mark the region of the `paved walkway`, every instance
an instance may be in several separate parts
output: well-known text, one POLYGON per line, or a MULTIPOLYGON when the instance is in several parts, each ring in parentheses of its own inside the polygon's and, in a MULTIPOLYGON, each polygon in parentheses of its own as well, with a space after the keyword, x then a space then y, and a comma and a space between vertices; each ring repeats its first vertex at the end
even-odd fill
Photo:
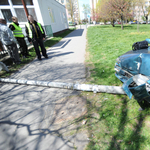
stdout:
MULTIPOLYGON (((63 100, 67 97, 80 94, 78 92, 69 90, 41 87, 30 86, 9 84, 4 84, 0 83, 0 149, 3 150, 69 150, 73 150, 76 146, 78 150, 83 150, 87 142, 87 135, 83 133, 79 133, 73 136, 63 136, 62 132, 66 132, 69 127, 61 128, 61 125, 56 128, 56 119, 58 114, 60 119, 57 120, 59 122, 64 111, 59 107, 60 103, 62 108, 65 101, 63 100)), ((85 80, 85 70, 84 61, 86 42, 86 28, 84 30, 82 25, 81 29, 77 29, 71 33, 58 43, 49 49, 48 48, 48 53, 49 59, 42 58, 42 62, 36 59, 13 75, 9 78, 24 79, 41 80, 45 81, 76 82, 83 83, 85 80)), ((70 109, 67 113, 68 116, 74 110, 70 109)), ((81 112, 85 110, 80 109, 81 112)), ((69 99, 67 99, 68 104, 69 99)))

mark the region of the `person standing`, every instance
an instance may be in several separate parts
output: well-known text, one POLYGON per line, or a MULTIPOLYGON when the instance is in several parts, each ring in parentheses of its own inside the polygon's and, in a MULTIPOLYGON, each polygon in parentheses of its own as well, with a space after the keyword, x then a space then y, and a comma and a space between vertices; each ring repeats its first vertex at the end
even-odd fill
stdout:
POLYGON ((28 58, 28 56, 30 56, 28 52, 28 49, 26 43, 24 39, 24 35, 22 31, 22 29, 19 25, 18 20, 18 18, 13 16, 12 19, 13 22, 9 25, 9 27, 13 32, 14 37, 16 38, 18 42, 21 49, 21 54, 22 54, 24 58, 28 58))
POLYGON ((31 43, 33 43, 36 53, 37 56, 39 60, 43 60, 41 59, 41 55, 40 53, 39 46, 40 46, 42 53, 42 55, 46 58, 48 58, 48 55, 47 55, 43 40, 45 40, 45 34, 44 30, 41 25, 41 24, 35 21, 32 15, 29 15, 28 17, 28 21, 25 26, 25 30, 29 41, 31 43))
POLYGON ((17 45, 17 41, 13 35, 9 27, 7 27, 6 22, 6 20, 4 19, 0 19, 0 40, 2 43, 2 44, 6 46, 10 55, 10 58, 11 56, 13 62, 16 64, 20 64, 21 62, 20 57, 19 59, 18 49, 16 43, 17 45))

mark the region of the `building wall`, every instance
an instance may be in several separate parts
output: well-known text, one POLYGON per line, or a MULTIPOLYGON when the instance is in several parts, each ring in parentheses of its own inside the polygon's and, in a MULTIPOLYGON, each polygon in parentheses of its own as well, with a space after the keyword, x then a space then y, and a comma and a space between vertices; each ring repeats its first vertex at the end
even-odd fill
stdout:
POLYGON ((51 25, 53 33, 58 32, 62 30, 64 30, 68 28, 68 23, 66 14, 66 10, 65 6, 61 5, 61 4, 54 0, 35 0, 36 2, 35 6, 36 5, 39 7, 36 7, 36 13, 40 15, 41 15, 41 20, 39 21, 43 22, 44 25, 51 25))
MULTIPOLYGON (((57 32, 64 30, 68 28, 68 24, 66 14, 66 8, 55 0, 27 0, 33 2, 33 4, 29 3, 28 3, 26 7, 27 7, 29 14, 33 15, 36 21, 40 22, 43 26, 51 25, 53 34, 54 33, 57 32)), ((21 2, 21 0, 20 1, 16 0, 16 4, 16 5, 13 4, 11 0, 8 0, 6 6, 4 2, 0 2, 0 18, 7 18, 7 22, 8 26, 12 21, 10 17, 15 16, 19 18, 19 23, 22 28, 24 28, 27 21, 27 18, 25 13, 24 8, 21 2), (20 3, 18 4, 17 4, 18 2, 20 3)), ((27 2, 26 0, 24 1, 27 2)), ((14 2, 15 0, 13 1, 14 2)))
POLYGON ((99 0, 90 0, 90 6, 91 10, 94 9, 96 9, 96 5, 98 1, 99 0))
MULTIPOLYGON (((91 14, 93 15, 95 11, 97 2, 99 1, 97 0, 90 0, 90 1, 91 14)), ((92 19, 92 21, 96 21, 95 20, 91 15, 92 19)))
MULTIPOLYGON (((78 22, 80 18, 80 14, 78 0, 71 0, 72 4, 73 2, 74 12, 73 17, 75 22, 78 23, 78 22)), ((69 1, 70 0, 55 0, 57 1, 63 5, 66 6, 69 1)), ((66 10, 68 21, 71 21, 71 16, 68 11, 67 8, 66 10)))
MULTIPOLYGON (((143 10, 144 9, 145 14, 149 13, 147 11, 147 9, 150 5, 150 1, 146 0, 145 1, 144 3, 143 1, 143 6, 142 5, 136 6, 135 7, 134 9, 133 7, 133 14, 134 20, 143 21, 142 16, 144 16, 143 10), (141 8, 143 7, 143 9, 141 8)), ((150 14, 148 17, 148 20, 150 20, 150 14)))

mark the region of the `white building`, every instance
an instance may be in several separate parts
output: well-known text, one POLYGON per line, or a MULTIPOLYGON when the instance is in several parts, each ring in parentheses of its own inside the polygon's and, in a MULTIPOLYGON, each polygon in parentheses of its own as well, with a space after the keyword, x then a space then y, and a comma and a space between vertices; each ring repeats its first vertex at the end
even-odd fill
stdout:
POLYGON ((75 0, 75 4, 74 2, 75 7, 74 16, 75 22, 78 22, 80 19, 80 15, 79 4, 78 0, 75 0))
MULTIPOLYGON (((68 29, 68 23, 66 14, 66 10, 65 6, 64 6, 56 1, 57 0, 24 0, 28 13, 29 14, 33 15, 34 19, 40 23, 42 24, 42 25, 45 29, 47 35, 49 35, 53 33, 55 33, 68 29)), ((23 0, 0 0, 0 18, 2 18, 6 19, 8 25, 12 22, 11 18, 12 16, 16 16, 18 18, 20 26, 23 28, 25 27, 25 23, 27 22, 27 19, 24 7, 22 1, 23 0)))
POLYGON ((98 1, 99 0, 90 0, 90 6, 91 10, 94 9, 96 9, 96 5, 98 1))
MULTIPOLYGON (((55 0, 57 1, 63 5, 66 6, 68 2, 69 4, 71 2, 72 3, 73 11, 73 17, 75 22, 76 22, 77 24, 80 19, 80 13, 78 0, 55 0)), ((71 16, 66 8, 67 16, 68 20, 72 21, 71 20, 71 16)))
POLYGON ((90 0, 90 5, 91 13, 92 21, 96 21, 95 20, 93 16, 93 14, 95 14, 96 5, 98 1, 99 0, 90 0))
MULTIPOLYGON (((133 14, 134 20, 143 21, 144 15, 144 14, 147 15, 148 13, 147 9, 150 5, 150 1, 146 0, 144 1, 143 1, 135 6, 133 9, 133 14)), ((150 20, 150 14, 148 17, 148 20, 150 20)))

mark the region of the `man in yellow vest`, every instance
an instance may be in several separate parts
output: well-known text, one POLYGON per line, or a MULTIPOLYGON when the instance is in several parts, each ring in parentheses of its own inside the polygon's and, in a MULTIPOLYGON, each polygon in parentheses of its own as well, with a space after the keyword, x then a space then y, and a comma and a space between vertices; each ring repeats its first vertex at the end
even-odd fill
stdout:
POLYGON ((18 20, 18 18, 13 16, 12 19, 13 22, 9 25, 9 27, 13 32, 14 37, 16 38, 21 49, 21 54, 22 54, 24 58, 28 58, 28 56, 30 56, 28 52, 28 49, 26 43, 24 39, 24 35, 22 31, 22 29, 19 25, 18 20))
POLYGON ((32 15, 29 15, 28 17, 28 21, 25 26, 26 33, 29 41, 31 43, 33 43, 37 56, 39 60, 43 60, 41 58, 40 49, 39 51, 39 46, 40 46, 42 53, 42 55, 46 58, 48 58, 44 44, 43 40, 45 40, 45 34, 44 30, 41 25, 41 24, 35 21, 32 15))

